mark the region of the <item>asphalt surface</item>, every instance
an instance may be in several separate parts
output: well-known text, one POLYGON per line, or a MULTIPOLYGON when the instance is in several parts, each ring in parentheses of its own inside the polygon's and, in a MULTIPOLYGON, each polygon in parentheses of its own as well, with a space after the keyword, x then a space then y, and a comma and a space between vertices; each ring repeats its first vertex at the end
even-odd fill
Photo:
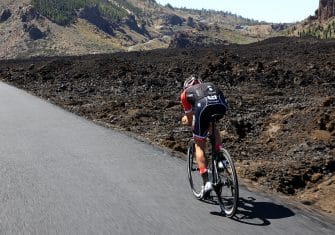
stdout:
POLYGON ((192 195, 187 181, 185 161, 121 133, 97 125, 80 117, 74 115, 16 88, 0 83, 0 234, 305 234, 334 234, 335 225, 323 217, 295 208, 290 208, 278 200, 271 199, 259 193, 249 191, 243 186, 240 191, 241 203, 237 217, 233 220, 220 215, 218 206, 198 201, 192 195))

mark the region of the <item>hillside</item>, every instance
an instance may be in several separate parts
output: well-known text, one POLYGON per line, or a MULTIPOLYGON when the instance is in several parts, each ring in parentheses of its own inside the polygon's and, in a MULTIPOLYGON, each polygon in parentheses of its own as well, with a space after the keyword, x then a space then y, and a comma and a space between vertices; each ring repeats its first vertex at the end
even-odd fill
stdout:
POLYGON ((321 39, 335 39, 335 0, 319 0, 319 6, 317 10, 306 19, 302 22, 292 26, 288 30, 288 35, 295 36, 301 36, 299 37, 310 36, 315 37, 321 39))
POLYGON ((285 25, 279 25, 263 24, 228 13, 204 10, 175 9, 170 6, 161 6, 153 0, 115 0, 111 1, 101 0, 73 0, 69 1, 61 0, 57 1, 51 0, 5 0, 0 2, 0 58, 22 58, 34 56, 74 55, 104 53, 120 51, 145 50, 181 46, 189 47, 194 46, 208 46, 231 43, 248 43, 257 41, 280 34, 285 25), (179 41, 186 41, 186 43, 180 45, 179 41))

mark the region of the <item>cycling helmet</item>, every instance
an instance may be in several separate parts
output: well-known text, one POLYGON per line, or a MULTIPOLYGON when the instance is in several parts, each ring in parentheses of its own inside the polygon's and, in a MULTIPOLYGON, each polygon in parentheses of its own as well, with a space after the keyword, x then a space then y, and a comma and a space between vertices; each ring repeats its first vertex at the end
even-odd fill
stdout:
POLYGON ((201 79, 195 78, 194 76, 190 76, 192 77, 187 78, 184 83, 183 86, 183 88, 184 90, 190 87, 191 86, 198 84, 203 83, 201 79))

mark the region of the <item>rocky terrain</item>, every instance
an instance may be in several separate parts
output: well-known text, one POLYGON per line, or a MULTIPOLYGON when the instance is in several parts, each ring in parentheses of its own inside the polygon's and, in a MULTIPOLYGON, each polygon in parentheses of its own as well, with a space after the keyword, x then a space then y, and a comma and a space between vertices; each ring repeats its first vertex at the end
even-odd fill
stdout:
POLYGON ((333 0, 319 0, 319 7, 317 11, 317 15, 319 20, 321 21, 325 21, 334 16, 335 16, 335 1, 333 0))
POLYGON ((286 196, 333 216, 335 215, 335 204, 334 200, 335 182, 335 41, 320 41, 314 38, 289 38, 279 37, 248 45, 226 45, 214 47, 156 50, 144 52, 136 52, 66 57, 37 58, 28 60, 9 60, 0 62, 0 80, 26 90, 68 110, 105 126, 122 130, 132 134, 146 141, 169 149, 178 156, 184 157, 187 143, 191 135, 190 129, 179 124, 182 113, 179 97, 181 85, 185 78, 192 74, 217 84, 221 87, 228 98, 230 109, 226 116, 221 122, 221 127, 224 144, 234 157, 240 177, 259 188, 286 196))

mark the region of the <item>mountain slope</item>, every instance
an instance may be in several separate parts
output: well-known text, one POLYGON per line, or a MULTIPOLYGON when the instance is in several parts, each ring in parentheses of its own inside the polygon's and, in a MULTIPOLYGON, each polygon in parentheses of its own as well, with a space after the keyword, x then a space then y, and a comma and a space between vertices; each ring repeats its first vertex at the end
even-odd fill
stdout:
POLYGON ((227 43, 248 43, 258 41, 273 36, 277 34, 277 28, 269 24, 261 25, 257 22, 224 12, 219 12, 204 10, 175 9, 170 6, 162 6, 151 0, 73 0, 69 1, 61 0, 21 0, 17 1, 5 0, 0 3, 0 58, 17 58, 35 56, 73 55, 103 53, 134 50, 146 50, 158 48, 166 48, 170 46, 180 46, 179 40, 187 40, 186 46, 200 46, 227 43))
POLYGON ((300 23, 293 26, 288 29, 288 34, 291 35, 303 37, 306 36, 311 36, 316 37, 320 39, 331 39, 335 38, 335 0, 319 0, 319 6, 316 10, 314 15, 310 15, 307 19, 300 23))

